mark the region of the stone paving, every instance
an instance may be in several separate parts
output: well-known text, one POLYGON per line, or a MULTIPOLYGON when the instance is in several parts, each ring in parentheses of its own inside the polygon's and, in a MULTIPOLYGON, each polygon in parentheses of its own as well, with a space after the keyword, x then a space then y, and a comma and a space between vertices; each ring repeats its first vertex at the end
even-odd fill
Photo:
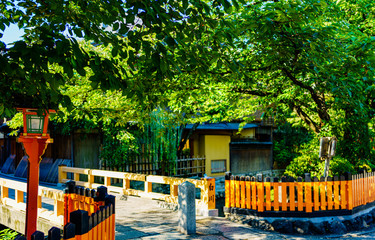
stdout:
POLYGON ((178 215, 177 211, 168 210, 159 208, 156 201, 142 198, 117 195, 116 198, 116 240, 135 239, 200 239, 204 240, 225 239, 241 239, 274 240, 289 239, 293 240, 314 239, 363 239, 367 240, 371 239, 375 239, 375 229, 371 228, 364 231, 342 235, 308 236, 297 236, 281 234, 274 232, 264 231, 245 225, 239 223, 235 223, 221 217, 207 217, 197 216, 197 233, 194 235, 186 235, 182 234, 177 231, 178 221, 178 215))

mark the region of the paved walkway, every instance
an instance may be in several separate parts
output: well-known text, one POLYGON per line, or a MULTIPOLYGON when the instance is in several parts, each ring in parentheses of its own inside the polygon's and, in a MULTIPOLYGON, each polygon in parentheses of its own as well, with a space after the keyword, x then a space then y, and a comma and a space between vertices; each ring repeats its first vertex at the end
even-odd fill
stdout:
POLYGON ((375 229, 369 229, 365 231, 337 236, 330 235, 324 236, 294 236, 259 230, 242 224, 234 223, 223 218, 219 217, 212 218, 197 216, 197 234, 193 235, 186 235, 182 234, 177 231, 178 221, 178 212, 159 208, 156 202, 148 199, 133 197, 122 197, 118 194, 116 197, 116 240, 135 239, 207 239, 258 239, 256 240, 267 239, 275 240, 284 239, 298 240, 307 239, 371 239, 375 239, 375 229))

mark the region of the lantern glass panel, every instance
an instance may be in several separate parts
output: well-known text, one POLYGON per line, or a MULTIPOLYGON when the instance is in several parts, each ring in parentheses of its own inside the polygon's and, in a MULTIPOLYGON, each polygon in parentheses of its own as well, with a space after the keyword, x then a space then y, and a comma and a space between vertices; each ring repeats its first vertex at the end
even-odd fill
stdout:
POLYGON ((43 132, 44 116, 32 115, 27 115, 27 124, 26 128, 28 133, 33 133, 42 134, 43 132))

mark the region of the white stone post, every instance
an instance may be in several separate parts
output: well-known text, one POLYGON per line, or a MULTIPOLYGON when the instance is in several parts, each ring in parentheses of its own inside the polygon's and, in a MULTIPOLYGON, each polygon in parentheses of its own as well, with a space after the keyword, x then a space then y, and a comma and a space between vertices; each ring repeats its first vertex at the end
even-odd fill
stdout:
POLYGON ((196 232, 196 217, 195 194, 195 185, 189 182, 185 181, 185 182, 179 185, 178 188, 178 227, 179 231, 183 233, 188 235, 197 233, 196 232))

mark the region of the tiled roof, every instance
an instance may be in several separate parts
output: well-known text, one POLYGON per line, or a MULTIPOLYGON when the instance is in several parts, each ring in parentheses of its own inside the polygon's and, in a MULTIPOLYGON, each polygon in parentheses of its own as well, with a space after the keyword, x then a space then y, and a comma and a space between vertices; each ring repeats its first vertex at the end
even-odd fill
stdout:
MULTIPOLYGON (((199 125, 198 124, 197 130, 238 130, 239 128, 240 123, 203 123, 199 125)), ((252 123, 248 123, 242 128, 244 129, 255 128, 259 126, 258 124, 252 123)), ((193 124, 188 124, 185 128, 187 129, 191 129, 193 128, 193 124)))

